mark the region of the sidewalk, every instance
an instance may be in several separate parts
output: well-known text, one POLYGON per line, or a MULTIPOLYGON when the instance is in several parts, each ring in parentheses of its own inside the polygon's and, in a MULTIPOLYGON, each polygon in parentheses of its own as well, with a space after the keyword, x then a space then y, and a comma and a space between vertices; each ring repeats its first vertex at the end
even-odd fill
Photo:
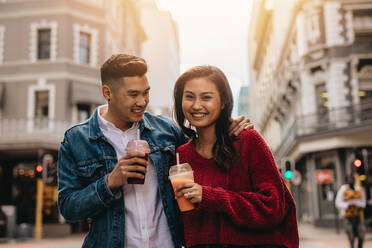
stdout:
MULTIPOLYGON (((348 248, 349 246, 348 241, 346 235, 342 229, 337 234, 335 229, 329 228, 324 228, 316 227, 310 224, 303 223, 299 223, 300 248, 348 248)), ((31 239, 25 240, 10 239, 6 240, 4 239, 0 239, 0 248, 77 248, 81 247, 83 240, 84 235, 75 234, 62 238, 48 239, 48 238, 40 240, 31 239)), ((363 248, 372 248, 372 232, 367 232, 363 248)))
POLYGON ((7 240, 3 239, 4 243, 0 242, 0 247, 3 248, 80 248, 83 243, 83 235, 75 234, 67 237, 59 238, 48 238, 40 240, 36 240, 32 238, 28 239, 9 239, 7 240))
MULTIPOLYGON (((300 247, 301 248, 349 248, 349 243, 347 237, 343 229, 341 227, 339 233, 336 232, 336 229, 332 228, 327 228, 315 227, 314 225, 305 223, 299 223, 300 247)), ((368 231, 366 234, 364 243, 363 248, 372 248, 372 232, 368 231)))
MULTIPOLYGON (((313 239, 322 240, 338 240, 343 239, 347 240, 347 236, 342 228, 341 227, 338 234, 336 231, 337 230, 333 228, 329 228, 315 227, 314 225, 305 223, 299 223, 299 227, 298 225, 300 236, 300 240, 315 240, 313 239)), ((368 231, 365 236, 365 240, 372 241, 372 231, 368 231)))

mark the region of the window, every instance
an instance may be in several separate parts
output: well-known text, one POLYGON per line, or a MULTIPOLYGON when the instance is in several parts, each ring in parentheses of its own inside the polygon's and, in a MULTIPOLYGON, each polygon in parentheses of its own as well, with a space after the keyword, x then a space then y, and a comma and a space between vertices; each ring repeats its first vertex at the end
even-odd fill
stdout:
POLYGON ((372 80, 370 81, 364 81, 360 82, 359 87, 359 92, 360 104, 361 116, 360 116, 363 121, 366 121, 371 120, 372 106, 372 80))
POLYGON ((38 32, 38 46, 37 51, 38 55, 38 59, 48 59, 50 58, 51 44, 51 29, 39 29, 38 32))
POLYGON ((77 115, 78 121, 78 122, 82 122, 88 119, 91 113, 90 112, 90 105, 86 104, 77 104, 78 116, 77 115))
POLYGON ((80 64, 84 64, 89 65, 93 67, 97 67, 98 57, 98 30, 87 25, 73 24, 73 37, 74 41, 73 42, 74 46, 73 47, 73 54, 74 62, 80 64))
POLYGON ((80 62, 89 64, 90 62, 90 51, 91 35, 87 33, 81 32, 80 31, 79 46, 79 60, 80 62))
MULTIPOLYGON (((367 79, 363 80, 360 80, 359 83, 359 91, 360 103, 363 105, 367 105, 371 106, 372 104, 372 79, 367 79)), ((369 69, 370 68, 371 73, 372 71, 372 66, 370 65, 365 69, 369 69)))
POLYGON ((29 57, 31 62, 36 62, 39 60, 46 60, 55 61, 57 57, 57 42, 58 44, 57 35, 58 23, 55 21, 48 21, 43 19, 39 22, 34 22, 30 23, 30 34, 29 53, 29 57))
POLYGON ((43 119, 48 118, 49 112, 49 91, 36 91, 35 94, 35 115, 34 113, 35 118, 39 119, 43 119))
POLYGON ((317 109, 318 123, 320 127, 325 126, 327 125, 329 121, 328 112, 328 92, 327 92, 325 83, 322 83, 317 85, 315 90, 316 96, 316 103, 317 109))
POLYGON ((361 53, 369 51, 372 49, 372 32, 367 32, 365 33, 359 33, 355 34, 355 41, 353 44, 352 51, 356 53, 361 53))

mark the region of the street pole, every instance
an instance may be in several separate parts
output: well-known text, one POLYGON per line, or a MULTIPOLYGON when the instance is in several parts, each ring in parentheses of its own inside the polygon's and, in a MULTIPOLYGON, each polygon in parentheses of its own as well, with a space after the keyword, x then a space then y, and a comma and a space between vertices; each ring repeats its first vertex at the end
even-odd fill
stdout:
MULTIPOLYGON (((363 188, 362 183, 360 177, 361 176, 357 173, 356 172, 355 177, 356 184, 359 188, 359 190, 360 188, 363 194, 363 188)), ((364 224, 364 211, 361 211, 360 216, 362 224, 363 222, 364 224)))
POLYGON ((335 219, 335 223, 336 233, 338 234, 340 233, 339 220, 338 215, 338 211, 336 205, 335 199, 334 199, 337 193, 334 189, 333 192, 333 196, 334 196, 332 200, 333 201, 334 213, 335 219))
POLYGON ((43 198, 43 189, 44 187, 42 178, 37 178, 37 195, 36 204, 35 223, 35 238, 36 240, 40 240, 42 237, 42 216, 43 198))
POLYGON ((292 194, 291 189, 291 184, 289 180, 288 179, 284 179, 285 184, 287 187, 288 191, 292 194))

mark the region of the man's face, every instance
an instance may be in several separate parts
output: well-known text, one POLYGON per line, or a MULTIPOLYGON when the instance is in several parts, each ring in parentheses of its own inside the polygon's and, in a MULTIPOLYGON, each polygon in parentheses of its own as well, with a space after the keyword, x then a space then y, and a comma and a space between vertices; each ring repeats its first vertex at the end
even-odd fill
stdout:
POLYGON ((149 102, 149 93, 150 87, 147 80, 147 76, 136 76, 132 77, 124 77, 119 80, 119 85, 112 90, 112 95, 109 104, 110 109, 116 116, 123 126, 130 127, 133 122, 137 122, 141 121, 146 108, 149 102))

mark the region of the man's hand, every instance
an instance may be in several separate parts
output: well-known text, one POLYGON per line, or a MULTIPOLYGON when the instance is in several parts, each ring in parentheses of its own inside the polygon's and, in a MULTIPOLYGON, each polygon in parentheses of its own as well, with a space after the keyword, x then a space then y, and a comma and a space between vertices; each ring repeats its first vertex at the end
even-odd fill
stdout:
POLYGON ((108 187, 112 190, 122 186, 126 182, 128 178, 136 178, 143 179, 147 171, 146 167, 148 166, 148 162, 144 159, 145 155, 143 152, 137 152, 135 153, 128 153, 123 157, 119 160, 112 172, 108 175, 107 179, 108 187))
POLYGON ((232 135, 238 136, 243 130, 248 129, 253 129, 254 127, 254 126, 250 121, 250 120, 245 118, 244 116, 241 116, 237 119, 229 119, 231 120, 231 124, 229 128, 229 134, 232 135))

